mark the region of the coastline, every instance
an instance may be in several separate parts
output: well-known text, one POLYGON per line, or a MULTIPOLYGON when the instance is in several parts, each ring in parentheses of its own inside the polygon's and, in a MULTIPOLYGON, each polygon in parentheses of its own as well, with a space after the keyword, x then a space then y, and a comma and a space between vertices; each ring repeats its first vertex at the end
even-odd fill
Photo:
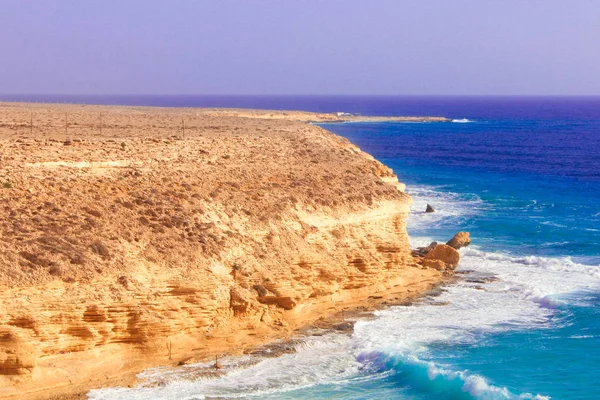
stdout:
MULTIPOLYGON (((280 337, 276 336, 266 339, 256 338, 256 342, 248 347, 235 352, 206 354, 195 354, 191 352, 189 356, 176 363, 165 363, 153 364, 141 369, 136 368, 94 384, 84 383, 48 389, 44 389, 42 394, 33 393, 24 397, 19 396, 5 397, 10 400, 25 398, 31 400, 87 400, 90 390, 117 387, 132 388, 145 382, 138 375, 148 369, 161 367, 166 368, 177 369, 184 365, 192 365, 198 363, 213 363, 215 356, 237 357, 247 354, 259 354, 270 358, 296 352, 292 347, 317 331, 319 336, 324 335, 329 332, 350 335, 355 321, 367 318, 371 318, 374 311, 393 306, 410 305, 424 298, 437 295, 440 288, 455 281, 454 277, 445 277, 439 281, 432 281, 420 287, 405 293, 398 292, 396 288, 359 300, 355 305, 349 305, 333 310, 314 321, 297 327, 280 337)), ((215 369, 211 367, 203 367, 195 371, 194 377, 213 377, 230 372, 226 369, 215 369)))
MULTIPOLYGON (((451 118, 436 116, 377 116, 357 115, 345 113, 330 113, 294 110, 277 110, 233 108, 205 108, 183 107, 141 106, 101 105, 53 103, 38 103, 22 102, 0 101, 0 108, 9 108, 22 111, 51 110, 57 111, 64 110, 84 110, 88 112, 107 112, 119 110, 128 110, 135 113, 142 114, 146 111, 150 113, 169 113, 179 115, 230 118, 242 118, 281 121, 288 121, 318 123, 371 122, 452 122, 451 118)), ((4 121, 0 122, 0 128, 13 127, 28 127, 30 120, 25 118, 14 126, 4 121)))
POLYGON ((24 210, 34 210, 33 203, 51 204, 49 212, 15 214, 15 221, 3 227, 3 237, 14 231, 16 220, 20 231, 14 244, 23 260, 14 257, 4 267, 13 281, 0 282, 5 288, 0 301, 8 353, 18 356, 5 367, 17 370, 0 377, 6 383, 0 398, 48 398, 86 391, 94 387, 131 384, 136 373, 153 365, 174 365, 224 354, 234 355, 276 339, 284 339, 320 319, 351 309, 371 309, 386 302, 403 301, 421 296, 446 279, 438 269, 423 267, 410 254, 405 226, 410 200, 391 170, 343 139, 306 122, 336 121, 337 115, 257 110, 182 109, 1 103, 0 137, 4 156, 0 178, 11 185, 3 190, 4 200, 24 210), (41 233, 67 236, 70 246, 46 240, 41 233), (185 253, 211 261, 195 267, 185 253), (12 270, 14 264, 36 271, 20 276, 12 270), (172 202, 178 205, 160 218, 155 210, 168 208, 172 202), (182 281, 181 272, 168 270, 180 264, 188 277, 182 281), (113 225, 135 215, 134 225, 113 225), (200 234, 187 221, 195 216, 200 234), (287 171, 291 157, 299 169, 287 171), (167 189, 158 193, 156 181, 167 189), (273 184, 260 186, 265 177, 273 184), (175 246, 176 254, 162 244, 175 246), (49 213, 48 223, 39 220, 49 213), (195 240, 181 244, 186 236, 195 240), (247 150, 256 141, 255 152, 247 150), (257 191, 268 198, 256 198, 257 191))

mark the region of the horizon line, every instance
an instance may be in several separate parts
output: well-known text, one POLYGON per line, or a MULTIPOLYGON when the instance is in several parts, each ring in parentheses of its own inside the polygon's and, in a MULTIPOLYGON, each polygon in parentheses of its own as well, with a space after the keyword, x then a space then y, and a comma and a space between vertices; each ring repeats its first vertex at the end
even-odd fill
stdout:
POLYGON ((175 97, 179 96, 208 97, 600 97, 600 94, 237 94, 233 93, 223 94, 203 94, 197 93, 193 94, 155 93, 144 93, 142 94, 130 93, 35 93, 0 93, 0 101, 4 101, 2 97, 47 96, 81 96, 104 97, 110 96, 135 97, 147 97, 154 96, 175 97))

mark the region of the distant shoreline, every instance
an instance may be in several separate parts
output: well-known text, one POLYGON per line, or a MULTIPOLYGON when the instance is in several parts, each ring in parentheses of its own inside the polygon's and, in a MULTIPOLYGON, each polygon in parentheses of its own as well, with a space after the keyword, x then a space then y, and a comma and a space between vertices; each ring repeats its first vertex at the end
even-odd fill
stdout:
POLYGON ((327 113, 295 110, 279 110, 255 108, 200 107, 169 107, 146 105, 142 106, 132 105, 106 105, 84 104, 57 103, 15 102, 0 101, 0 108, 5 107, 23 108, 32 111, 39 109, 50 110, 71 109, 79 107, 87 111, 91 108, 101 111, 106 110, 123 110, 142 111, 146 109, 153 112, 160 111, 176 114, 184 114, 188 112, 196 112, 195 116, 228 117, 256 118, 260 119, 297 121, 313 123, 344 123, 353 122, 357 123, 380 122, 451 122, 453 119, 437 116, 375 116, 359 115, 342 112, 327 113))

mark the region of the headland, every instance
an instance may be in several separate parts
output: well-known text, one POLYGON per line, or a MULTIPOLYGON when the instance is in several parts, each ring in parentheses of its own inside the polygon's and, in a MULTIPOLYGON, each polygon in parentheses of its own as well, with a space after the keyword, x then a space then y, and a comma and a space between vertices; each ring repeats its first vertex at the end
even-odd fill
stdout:
POLYGON ((366 117, 279 111, 0 103, 0 195, 3 211, 0 232, 0 399, 56 398, 131 379, 139 370, 156 365, 175 365, 222 355, 236 355, 272 340, 286 338, 299 329, 342 311, 373 307, 385 301, 404 301, 426 293, 448 275, 443 263, 428 264, 411 253, 405 223, 411 200, 391 170, 346 140, 308 122, 381 121, 442 121, 435 117, 366 117))

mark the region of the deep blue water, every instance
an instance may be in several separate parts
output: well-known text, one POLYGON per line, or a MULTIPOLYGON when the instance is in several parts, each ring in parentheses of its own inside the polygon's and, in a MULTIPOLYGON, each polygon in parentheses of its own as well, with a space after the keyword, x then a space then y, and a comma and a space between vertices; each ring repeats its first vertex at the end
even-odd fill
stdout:
MULTIPOLYGON (((452 116, 470 122, 407 124, 346 124, 328 125, 327 129, 344 136, 394 169, 415 197, 415 212, 408 231, 412 236, 443 240, 459 229, 470 231, 478 250, 465 256, 468 267, 493 272, 495 268, 511 290, 534 291, 534 296, 525 295, 523 301, 539 302, 541 320, 521 324, 517 317, 518 328, 508 329, 497 321, 483 323, 483 329, 468 329, 468 335, 477 339, 466 343, 432 342, 421 358, 437 365, 448 365, 451 371, 464 371, 484 378, 488 384, 507 390, 509 394, 487 390, 466 392, 477 397, 503 397, 527 393, 565 399, 589 399, 600 398, 597 374, 600 368, 600 298, 598 294, 598 282, 600 259, 600 104, 597 99, 505 99, 481 99, 481 109, 467 101, 462 112, 451 106, 452 116), (422 213, 425 201, 446 215, 433 219, 422 213), (531 271, 516 271, 524 264, 531 271), (569 283, 576 273, 582 274, 569 283)), ((415 391, 415 398, 459 398, 463 395, 453 390, 448 374, 441 374, 415 391)), ((390 368, 400 372, 388 378, 404 389, 412 384, 405 376, 414 372, 410 365, 402 361, 390 368)), ((514 307, 515 317, 523 310, 514 307)), ((481 296, 470 296, 478 302, 481 296)), ((498 307, 511 304, 498 302, 498 307)))
MULTIPOLYGON (((555 256, 563 255, 589 257, 597 266, 600 244, 600 106, 597 117, 578 121, 510 118, 490 120, 476 118, 467 123, 377 124, 328 124, 326 128, 347 138, 395 170, 401 180, 409 185, 423 185, 436 188, 437 193, 450 192, 465 196, 475 196, 482 201, 475 206, 482 211, 470 218, 453 222, 477 236, 477 241, 489 250, 504 250, 519 254, 555 256)), ((427 225, 420 229, 412 229, 411 234, 424 235, 428 234, 447 235, 456 227, 448 221, 438 225, 427 225)), ((430 200, 435 209, 435 199, 430 200)), ((577 107, 571 115, 576 115, 577 107)))
MULTIPOLYGON (((376 318, 357 321, 352 337, 331 334, 308 338, 297 353, 262 361, 251 367, 238 367, 240 359, 223 360, 232 370, 223 378, 189 382, 174 380, 165 387, 103 390, 90 393, 93 399, 196 399, 208 397, 379 399, 484 399, 511 398, 600 399, 600 255, 600 97, 579 97, 304 97, 148 96, 136 97, 49 99, 54 101, 171 106, 242 107, 356 112, 366 115, 429 115, 450 117, 457 122, 435 123, 362 123, 326 124, 322 127, 345 137, 395 170, 415 202, 407 224, 414 246, 426 244, 433 240, 446 241, 457 231, 469 230, 474 244, 461 252, 460 281, 445 288, 441 294, 412 306, 394 307, 376 312, 376 318), (430 215, 423 212, 428 202, 438 211, 430 215)), ((159 370, 146 373, 147 379, 167 374, 159 370)))

